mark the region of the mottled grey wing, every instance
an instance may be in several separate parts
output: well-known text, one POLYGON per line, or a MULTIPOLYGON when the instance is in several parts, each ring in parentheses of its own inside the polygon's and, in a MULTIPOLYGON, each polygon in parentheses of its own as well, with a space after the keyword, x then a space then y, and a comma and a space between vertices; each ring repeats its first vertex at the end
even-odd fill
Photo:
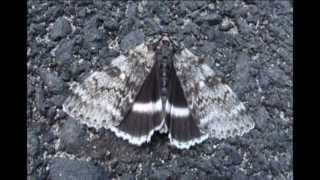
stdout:
POLYGON ((91 127, 98 129, 102 127, 109 129, 108 128, 119 125, 130 108, 143 83, 144 80, 149 73, 154 63, 153 57, 154 53, 147 48, 146 44, 142 44, 129 51, 128 57, 122 55, 114 59, 109 66, 102 71, 96 71, 92 73, 81 83, 73 82, 70 87, 72 93, 66 100, 63 105, 63 110, 72 117, 91 127))
POLYGON ((200 129, 205 132, 208 133, 209 137, 214 137, 220 139, 238 135, 240 136, 252 129, 254 126, 254 122, 251 117, 247 113, 245 107, 242 102, 238 100, 236 94, 232 91, 228 85, 222 83, 215 75, 214 71, 207 65, 201 62, 198 57, 191 53, 188 49, 184 49, 178 54, 176 54, 174 61, 174 66, 176 70, 185 94, 191 112, 198 121, 200 129))

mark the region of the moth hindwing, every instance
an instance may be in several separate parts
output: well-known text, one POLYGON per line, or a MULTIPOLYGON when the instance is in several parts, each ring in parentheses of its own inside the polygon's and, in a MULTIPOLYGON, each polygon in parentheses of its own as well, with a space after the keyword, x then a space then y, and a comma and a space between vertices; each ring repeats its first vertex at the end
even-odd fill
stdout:
POLYGON ((176 45, 167 36, 162 36, 156 41, 147 41, 129 51, 129 56, 121 55, 113 60, 110 65, 102 71, 96 71, 92 73, 81 83, 74 82, 71 87, 72 93, 67 99, 63 106, 64 111, 74 118, 91 127, 109 129, 119 137, 128 140, 131 144, 140 145, 151 140, 152 135, 157 131, 161 133, 168 133, 170 143, 180 149, 186 149, 211 137, 220 139, 244 134, 254 127, 254 123, 242 103, 228 85, 224 84, 216 77, 213 70, 187 49, 177 49, 176 45))

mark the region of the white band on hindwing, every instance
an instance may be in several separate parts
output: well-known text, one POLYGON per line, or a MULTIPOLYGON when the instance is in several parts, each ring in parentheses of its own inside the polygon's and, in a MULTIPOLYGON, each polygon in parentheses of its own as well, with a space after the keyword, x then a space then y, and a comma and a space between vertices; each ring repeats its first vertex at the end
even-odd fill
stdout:
POLYGON ((175 106, 171 104, 167 101, 166 104, 166 113, 167 113, 175 117, 181 117, 179 118, 188 117, 190 115, 190 111, 188 107, 175 107, 175 106))
POLYGON ((155 102, 146 102, 148 103, 135 102, 132 107, 132 111, 138 113, 146 113, 151 114, 157 112, 161 112, 162 110, 162 103, 161 99, 160 99, 155 102))

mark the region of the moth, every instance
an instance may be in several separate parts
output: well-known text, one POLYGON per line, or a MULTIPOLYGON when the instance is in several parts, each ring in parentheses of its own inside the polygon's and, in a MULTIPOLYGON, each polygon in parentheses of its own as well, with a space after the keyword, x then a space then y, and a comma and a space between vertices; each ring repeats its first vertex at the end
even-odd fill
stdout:
POLYGON ((63 110, 69 115, 90 127, 98 129, 105 128, 114 132, 116 136, 128 141, 129 143, 140 146, 141 144, 150 142, 153 135, 156 131, 168 134, 170 144, 180 149, 187 149, 204 141, 208 138, 216 138, 221 139, 236 136, 240 136, 254 128, 254 120, 249 116, 245 107, 228 85, 222 83, 211 68, 189 50, 185 48, 178 48, 177 44, 166 35, 162 35, 157 38, 148 40, 133 48, 125 55, 121 55, 113 60, 108 66, 101 70, 90 73, 81 83, 75 82, 70 83, 71 94, 63 104, 63 110))

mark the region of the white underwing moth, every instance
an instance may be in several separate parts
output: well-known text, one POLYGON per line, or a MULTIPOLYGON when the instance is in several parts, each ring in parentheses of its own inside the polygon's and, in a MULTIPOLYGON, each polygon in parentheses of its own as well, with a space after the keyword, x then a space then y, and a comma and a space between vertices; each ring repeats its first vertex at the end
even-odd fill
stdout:
POLYGON ((128 55, 121 55, 113 60, 109 66, 100 71, 91 72, 83 82, 73 82, 70 86, 72 93, 63 104, 63 110, 73 118, 90 127, 98 129, 103 128, 109 129, 119 137, 126 140, 132 144, 139 145, 150 142, 153 134, 157 131, 161 133, 167 133, 171 144, 180 149, 187 149, 204 141, 208 138, 216 138, 220 139, 242 135, 254 127, 254 122, 248 113, 245 107, 228 85, 222 83, 211 68, 189 50, 185 48, 180 48, 168 37, 163 35, 156 39, 149 40, 129 50, 128 55))

